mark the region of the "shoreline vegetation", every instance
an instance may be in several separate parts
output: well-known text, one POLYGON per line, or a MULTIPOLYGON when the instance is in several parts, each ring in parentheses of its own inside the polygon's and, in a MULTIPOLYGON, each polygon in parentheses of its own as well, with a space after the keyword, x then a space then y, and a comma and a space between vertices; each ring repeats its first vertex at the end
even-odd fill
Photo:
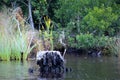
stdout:
POLYGON ((21 53, 26 53, 22 55, 24 56, 23 58, 24 60, 27 56, 27 53, 29 53, 31 48, 27 45, 29 45, 28 39, 27 41, 28 37, 28 32, 23 28, 25 28, 29 27, 29 23, 28 25, 23 25, 24 21, 23 17, 22 19, 22 14, 18 13, 19 10, 21 11, 21 9, 19 9, 17 11, 17 9, 12 12, 9 12, 9 9, 5 8, 4 8, 3 12, 0 12, 0 35, 1 33, 0 38, 0 47, 1 45, 0 52, 0 60, 7 60, 5 61, 14 60, 21 60, 21 53))
POLYGON ((10 13, 9 11, 8 13, 9 9, 5 8, 4 12, 0 12, 0 48, 1 46, 0 51, 0 58, 1 62, 3 60, 7 61, 12 60, 25 60, 29 58, 35 58, 37 53, 37 51, 48 50, 53 50, 52 31, 49 29, 51 25, 50 24, 51 22, 49 18, 47 17, 45 17, 46 24, 45 22, 46 26, 47 24, 47 29, 48 30, 44 31, 39 30, 39 31, 31 29, 30 24, 29 26, 29 22, 28 24, 23 17, 22 11, 20 7, 17 8, 10 13))
POLYGON ((5 8, 4 12, 0 12, 0 42, 1 46, 0 51, 0 60, 6 60, 4 61, 15 60, 21 60, 21 57, 23 57, 22 60, 25 60, 29 58, 35 58, 37 51, 41 50, 58 50, 62 52, 64 52, 65 46, 61 45, 59 40, 63 37, 65 42, 66 42, 65 45, 70 48, 67 49, 67 53, 71 53, 85 54, 98 56, 101 55, 109 55, 115 51, 116 49, 116 53, 120 52, 119 51, 119 44, 120 40, 115 38, 115 39, 112 38, 107 36, 97 37, 96 35, 96 37, 91 34, 87 33, 88 34, 82 34, 75 36, 77 37, 70 37, 69 35, 67 40, 65 40, 65 34, 63 34, 61 38, 58 33, 57 35, 56 33, 55 35, 56 31, 52 31, 52 28, 50 31, 51 24, 51 20, 47 17, 45 17, 46 20, 47 30, 43 31, 41 30, 37 31, 37 30, 34 31, 31 29, 29 24, 25 22, 25 20, 23 17, 21 8, 14 10, 13 9, 13 13, 9 13, 7 9, 5 8), (52 46, 55 45, 54 47, 52 46), (53 43, 54 41, 54 45, 53 43), (114 50, 112 50, 113 48, 114 50))
POLYGON ((66 0, 65 2, 61 0, 56 0, 52 2, 47 1, 45 0, 38 2, 30 0, 26 2, 22 1, 26 4, 18 3, 17 0, 15 4, 24 5, 20 7, 14 7, 14 9, 7 9, 9 5, 6 3, 12 3, 8 0, 5 2, 4 0, 1 2, 6 4, 7 7, 3 7, 3 5, 0 5, 0 8, 2 8, 0 12, 0 61, 22 60, 30 60, 30 58, 34 59, 35 58, 38 51, 57 50, 61 52, 64 56, 65 50, 67 54, 78 54, 98 56, 105 55, 110 56, 112 55, 119 56, 120 50, 120 39, 119 35, 120 25, 119 20, 120 22, 120 13, 119 2, 112 0, 109 2, 105 1, 101 2, 102 1, 98 0, 93 4, 93 1, 91 4, 91 0, 86 1, 80 0, 72 1, 72 5, 70 4, 71 0, 66 0), (25 9, 25 4, 28 6, 28 10, 25 9), (28 19, 25 17, 29 15, 28 19), (33 20, 32 22, 32 18, 33 16, 33 20), (47 10, 46 8, 47 5, 47 10))

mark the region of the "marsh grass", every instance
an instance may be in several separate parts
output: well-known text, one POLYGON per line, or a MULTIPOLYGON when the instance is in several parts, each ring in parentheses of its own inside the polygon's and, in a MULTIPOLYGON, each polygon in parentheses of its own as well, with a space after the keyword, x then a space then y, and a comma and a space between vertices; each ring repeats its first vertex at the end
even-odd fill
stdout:
POLYGON ((119 56, 120 52, 120 38, 118 37, 114 37, 111 41, 110 43, 109 41, 109 47, 111 51, 115 56, 119 56))
POLYGON ((34 46, 31 48, 30 45, 30 40, 28 40, 29 36, 27 34, 28 28, 31 27, 27 24, 28 25, 22 25, 22 28, 20 24, 17 20, 16 21, 14 14, 13 16, 12 12, 9 12, 9 10, 5 8, 4 11, 0 12, 0 60, 6 60, 4 61, 15 60, 20 60, 21 58, 21 52, 23 52, 23 57, 24 61, 26 59, 28 54, 32 49, 34 46), (25 28, 28 27, 27 29, 25 28), (26 29, 23 29, 24 28, 26 29))

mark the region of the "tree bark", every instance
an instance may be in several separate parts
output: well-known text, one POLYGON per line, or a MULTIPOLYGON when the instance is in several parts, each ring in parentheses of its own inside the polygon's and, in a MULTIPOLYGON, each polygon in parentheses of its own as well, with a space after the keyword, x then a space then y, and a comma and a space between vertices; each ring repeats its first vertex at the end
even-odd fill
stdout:
POLYGON ((32 12, 31 0, 28 0, 28 2, 29 14, 30 24, 33 30, 34 30, 34 25, 33 21, 32 12))

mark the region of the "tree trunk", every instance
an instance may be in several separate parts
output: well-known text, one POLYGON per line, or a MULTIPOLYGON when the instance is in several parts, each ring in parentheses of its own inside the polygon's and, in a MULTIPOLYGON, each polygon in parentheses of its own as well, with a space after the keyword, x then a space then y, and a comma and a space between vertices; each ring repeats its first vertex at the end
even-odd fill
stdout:
POLYGON ((80 22, 80 18, 79 13, 78 11, 77 22, 77 29, 79 34, 80 32, 80 24, 79 26, 80 22))
POLYGON ((28 2, 29 14, 30 24, 33 30, 34 30, 34 25, 33 21, 32 12, 31 0, 28 0, 28 2))

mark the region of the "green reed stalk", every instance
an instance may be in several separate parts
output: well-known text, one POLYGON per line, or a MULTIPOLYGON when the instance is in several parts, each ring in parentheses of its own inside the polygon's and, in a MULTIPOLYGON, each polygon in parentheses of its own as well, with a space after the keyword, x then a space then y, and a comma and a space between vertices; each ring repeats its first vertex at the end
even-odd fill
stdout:
MULTIPOLYGON (((27 30, 19 28, 21 27, 19 23, 15 18, 11 16, 12 14, 6 11, 1 14, 0 15, 0 60, 7 60, 5 61, 14 60, 20 60, 21 58, 21 52, 25 53, 23 55, 23 57, 24 61, 27 57, 27 54, 31 51, 33 47, 31 48, 29 44, 31 43, 26 39, 28 39, 28 35, 26 34, 27 30), (10 14, 7 14, 8 13, 10 14)), ((27 25, 23 26, 23 27, 27 26, 28 28, 28 25, 27 25)))

